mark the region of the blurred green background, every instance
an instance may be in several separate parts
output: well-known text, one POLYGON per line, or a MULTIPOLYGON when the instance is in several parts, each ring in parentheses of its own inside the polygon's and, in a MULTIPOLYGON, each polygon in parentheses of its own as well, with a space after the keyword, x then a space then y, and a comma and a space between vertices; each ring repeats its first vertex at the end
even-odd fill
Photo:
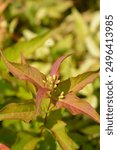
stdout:
MULTIPOLYGON (((23 53, 28 63, 33 66, 37 68, 43 73, 48 74, 52 63, 59 57, 62 55, 73 52, 73 56, 69 58, 62 63, 61 68, 61 79, 65 79, 69 77, 74 76, 87 71, 99 69, 99 63, 100 51, 99 53, 100 33, 100 21, 99 6, 100 8, 99 0, 29 0, 19 0, 15 1, 11 0, 0 0, 0 47, 4 52, 5 56, 11 61, 20 62, 20 52, 23 53)), ((42 125, 40 117, 38 120, 34 120, 27 124, 22 121, 16 120, 6 120, 0 122, 0 143, 4 143, 9 146, 13 150, 59 150, 61 149, 49 133, 45 134, 43 138, 38 135, 40 126, 42 125)), ((99 125, 89 118, 81 115, 77 116, 73 116, 65 110, 57 111, 49 116, 50 121, 55 119, 57 114, 64 122, 68 123, 67 124, 67 131, 70 137, 76 142, 79 147, 79 150, 99 150, 99 129, 100 129, 99 125)), ((4 66, 0 60, 0 108, 9 103, 14 102, 18 102, 22 100, 27 100, 32 98, 32 95, 29 90, 26 86, 23 81, 20 81, 9 74, 4 66)), ((77 94, 81 97, 85 99, 99 112, 99 95, 100 91, 99 78, 97 78, 94 83, 87 86, 77 94)))

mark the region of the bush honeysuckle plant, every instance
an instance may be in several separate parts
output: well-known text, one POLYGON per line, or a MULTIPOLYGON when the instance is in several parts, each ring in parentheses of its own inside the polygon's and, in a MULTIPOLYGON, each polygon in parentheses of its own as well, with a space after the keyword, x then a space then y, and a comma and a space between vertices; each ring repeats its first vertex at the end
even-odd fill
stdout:
MULTIPOLYGON (((48 118, 48 114, 54 110, 62 108, 66 108, 72 115, 84 114, 90 117, 98 123, 99 123, 99 116, 97 112, 95 110, 88 102, 80 98, 75 94, 83 88, 88 84, 93 82, 99 75, 99 71, 92 71, 86 72, 75 77, 72 77, 63 81, 62 82, 59 78, 59 71, 60 65, 67 57, 71 56, 71 54, 62 56, 56 60, 54 64, 52 66, 50 71, 50 75, 46 77, 45 75, 35 68, 26 63, 26 61, 23 55, 21 55, 21 64, 8 61, 0 50, 1 57, 8 69, 13 75, 21 80, 25 80, 27 83, 27 81, 33 84, 35 88, 36 94, 34 95, 34 99, 32 100, 27 101, 26 104, 20 103, 12 103, 8 104, 0 110, 0 120, 13 119, 20 119, 26 122, 29 122, 39 115, 43 113, 41 108, 41 104, 48 99, 49 99, 49 101, 46 112, 44 112, 44 125, 41 131, 42 134, 44 126, 46 129, 46 123, 48 118)), ((51 128, 51 132, 54 136, 62 148, 62 149, 67 150, 73 150, 77 149, 77 145, 67 136, 63 134, 65 132, 64 128, 66 124, 62 121, 58 120, 57 124, 56 124, 51 128), (64 138, 65 136, 65 141, 61 138, 60 133, 64 138), (62 127, 62 131, 58 131, 61 129, 62 127), (69 142, 70 144, 66 143, 69 142)))

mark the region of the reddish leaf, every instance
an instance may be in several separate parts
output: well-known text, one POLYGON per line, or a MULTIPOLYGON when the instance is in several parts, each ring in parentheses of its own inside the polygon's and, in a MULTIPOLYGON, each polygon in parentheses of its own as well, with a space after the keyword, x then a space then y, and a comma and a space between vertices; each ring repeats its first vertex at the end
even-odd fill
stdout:
POLYGON ((6 8, 9 4, 10 2, 11 4, 11 0, 8 0, 4 2, 0 2, 0 14, 3 13, 6 8))
POLYGON ((4 62, 11 73, 15 76, 22 80, 30 81, 32 83, 38 88, 40 86, 44 87, 43 79, 44 81, 45 79, 45 75, 38 71, 37 69, 26 64, 21 64, 9 62, 3 55, 1 51, 0 52, 0 53, 4 62))
POLYGON ((99 116, 98 114, 92 106, 87 102, 83 100, 82 100, 79 98, 73 93, 70 93, 66 95, 65 99, 60 99, 62 100, 57 101, 56 106, 59 108, 63 107, 67 109, 74 115, 80 114, 84 114, 89 116, 97 122, 99 123, 99 116))
POLYGON ((0 144, 0 150, 10 150, 6 145, 2 144, 0 144))
POLYGON ((54 64, 52 66, 50 73, 51 76, 56 75, 57 78, 59 78, 59 68, 61 64, 64 60, 65 59, 71 55, 71 54, 67 55, 62 56, 56 60, 54 64))
POLYGON ((37 109, 39 107, 42 99, 47 96, 48 89, 46 88, 39 87, 37 93, 36 99, 36 103, 37 109))
POLYGON ((21 64, 25 65, 26 63, 27 65, 26 60, 23 54, 21 52, 21 64))

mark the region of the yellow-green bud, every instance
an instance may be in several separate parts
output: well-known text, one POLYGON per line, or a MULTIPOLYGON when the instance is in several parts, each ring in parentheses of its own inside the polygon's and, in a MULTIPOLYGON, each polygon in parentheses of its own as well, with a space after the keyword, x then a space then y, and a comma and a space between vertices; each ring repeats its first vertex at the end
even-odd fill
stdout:
POLYGON ((46 81, 44 80, 41 82, 46 83, 46 81))
POLYGON ((64 95, 64 91, 62 91, 60 95, 63 96, 64 95))
POLYGON ((52 78, 53 78, 54 82, 56 79, 56 75, 54 74, 52 78))
POLYGON ((57 79, 56 84, 59 84, 60 82, 60 80, 58 80, 57 79))
POLYGON ((58 86, 55 84, 54 87, 55 88, 58 86))
POLYGON ((51 87, 49 88, 52 88, 52 84, 48 85, 51 87))
POLYGON ((62 95, 61 95, 57 98, 62 99, 65 97, 62 95))

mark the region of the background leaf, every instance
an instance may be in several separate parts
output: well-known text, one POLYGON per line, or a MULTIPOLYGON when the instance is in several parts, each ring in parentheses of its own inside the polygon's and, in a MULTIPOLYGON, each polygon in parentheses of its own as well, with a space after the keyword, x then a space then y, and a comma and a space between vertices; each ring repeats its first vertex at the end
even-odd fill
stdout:
MULTIPOLYGON (((5 57, 11 61, 18 61, 20 60, 21 52, 22 52, 24 56, 27 55, 25 56, 30 57, 31 54, 38 48, 42 46, 49 37, 50 37, 51 33, 48 33, 42 36, 39 36, 34 38, 29 41, 27 41, 19 42, 10 47, 6 49, 5 50, 3 53, 5 57)), ((1 62, 0 60, 0 68, 3 69, 4 69, 4 67, 2 63, 1 62)))

